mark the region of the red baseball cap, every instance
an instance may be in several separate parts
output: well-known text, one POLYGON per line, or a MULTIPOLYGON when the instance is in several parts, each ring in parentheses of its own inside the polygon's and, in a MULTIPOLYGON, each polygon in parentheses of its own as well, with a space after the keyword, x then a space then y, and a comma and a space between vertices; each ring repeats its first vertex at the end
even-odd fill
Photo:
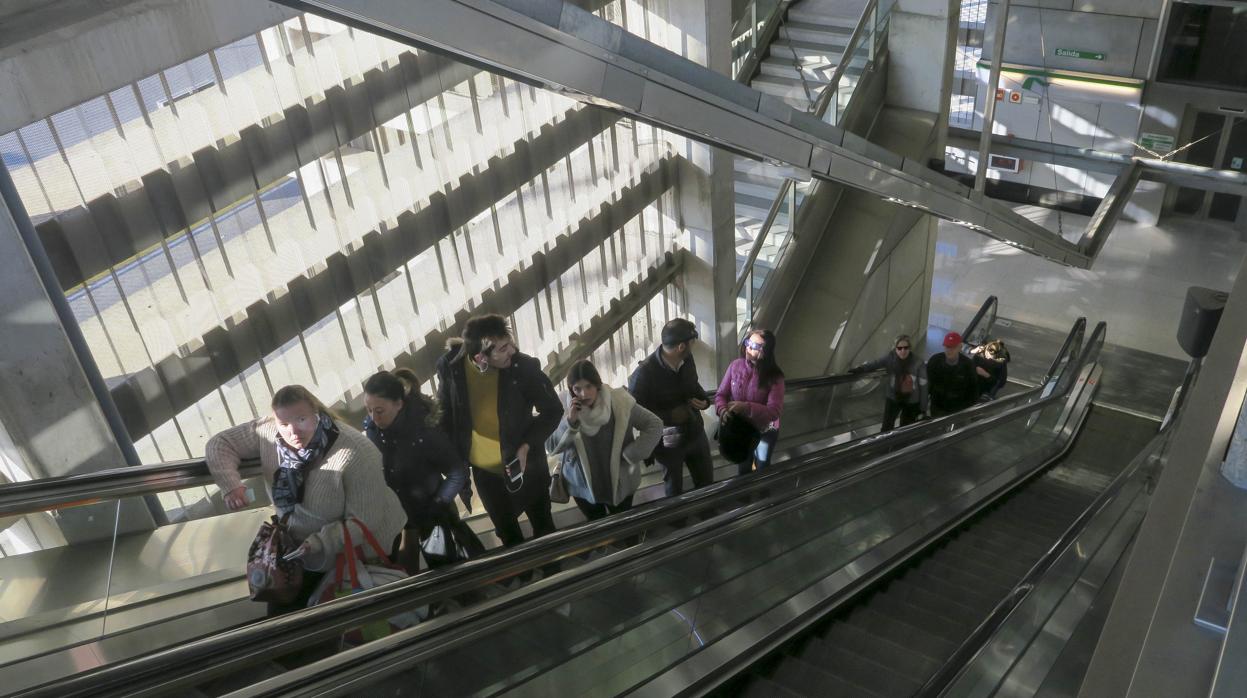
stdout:
POLYGON ((948 332, 943 339, 943 346, 946 348, 952 348, 962 344, 963 340, 962 336, 956 332, 948 332))

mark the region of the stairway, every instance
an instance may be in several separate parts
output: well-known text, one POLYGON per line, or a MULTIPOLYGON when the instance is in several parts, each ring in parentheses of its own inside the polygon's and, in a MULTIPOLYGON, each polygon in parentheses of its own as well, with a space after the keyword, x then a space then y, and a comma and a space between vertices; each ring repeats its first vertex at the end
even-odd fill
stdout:
MULTIPOLYGON (((865 4, 862 0, 802 0, 791 7, 750 86, 762 92, 781 98, 796 110, 809 111, 834 72, 865 4)), ((765 164, 737 157, 734 170, 736 246, 739 273, 784 179, 765 164)), ((769 240, 759 254, 756 278, 759 282, 774 260, 786 235, 779 235, 769 240)), ((844 81, 857 80, 859 69, 846 71, 844 81)), ((781 224, 783 232, 787 232, 786 218, 781 224)))

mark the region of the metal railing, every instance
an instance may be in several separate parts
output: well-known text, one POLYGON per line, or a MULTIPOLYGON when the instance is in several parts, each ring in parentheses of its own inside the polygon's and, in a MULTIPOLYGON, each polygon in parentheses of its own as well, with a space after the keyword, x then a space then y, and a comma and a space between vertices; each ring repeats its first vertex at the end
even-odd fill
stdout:
MULTIPOLYGON (((833 125, 839 125, 857 86, 857 81, 848 82, 850 68, 860 68, 863 74, 870 69, 886 37, 893 0, 869 0, 851 34, 848 42, 827 86, 823 88, 810 110, 813 115, 833 125), (859 55, 864 51, 864 57, 859 62, 859 55)), ((777 238, 771 241, 777 251, 767 261, 772 264, 783 256, 787 243, 791 238, 797 211, 810 187, 809 182, 799 182, 788 177, 781 185, 744 262, 734 286, 733 293, 743 311, 738 311, 738 327, 747 327, 755 309, 754 300, 755 288, 765 284, 769 271, 756 280, 757 261, 769 238, 777 238), (775 230, 778 221, 786 217, 788 224, 787 233, 780 239, 781 233, 775 230)))

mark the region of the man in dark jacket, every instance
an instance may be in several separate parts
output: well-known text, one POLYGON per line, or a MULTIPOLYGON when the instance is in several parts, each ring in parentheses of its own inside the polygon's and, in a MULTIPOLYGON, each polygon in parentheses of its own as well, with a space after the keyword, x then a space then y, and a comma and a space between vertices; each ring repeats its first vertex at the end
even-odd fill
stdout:
POLYGON ((521 513, 527 514, 535 537, 555 531, 548 492, 550 475, 543 443, 558 425, 565 410, 536 358, 518 352, 505 318, 498 315, 483 315, 467 320, 460 340, 453 340, 437 364, 438 400, 443 409, 441 424, 461 457, 470 464, 477 491, 503 545, 508 547, 524 542, 518 518, 521 513))
POLYGON ((698 336, 693 323, 682 318, 668 321, 661 332, 662 344, 636 367, 629 380, 629 391, 640 405, 658 416, 664 422, 663 438, 653 452, 653 457, 663 468, 666 496, 677 496, 683 492, 683 470, 686 463, 695 488, 713 483, 713 471, 709 443, 704 430, 701 412, 709 406, 708 396, 700 384, 691 350, 698 336))
POLYGON ((929 397, 932 417, 938 417, 954 413, 970 406, 976 402, 978 394, 976 373, 971 359, 960 352, 963 337, 957 332, 948 332, 943 341, 944 351, 933 355, 927 363, 927 376, 929 383, 929 397))

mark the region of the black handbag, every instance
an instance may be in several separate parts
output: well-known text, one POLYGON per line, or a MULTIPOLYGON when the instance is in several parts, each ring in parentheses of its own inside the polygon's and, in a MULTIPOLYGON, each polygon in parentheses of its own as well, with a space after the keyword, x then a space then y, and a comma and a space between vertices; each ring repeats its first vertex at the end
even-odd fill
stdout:
POLYGON ((745 417, 731 413, 725 413, 719 427, 718 435, 719 451, 721 456, 730 463, 741 463, 752 460, 756 448, 761 438, 761 432, 745 417))

